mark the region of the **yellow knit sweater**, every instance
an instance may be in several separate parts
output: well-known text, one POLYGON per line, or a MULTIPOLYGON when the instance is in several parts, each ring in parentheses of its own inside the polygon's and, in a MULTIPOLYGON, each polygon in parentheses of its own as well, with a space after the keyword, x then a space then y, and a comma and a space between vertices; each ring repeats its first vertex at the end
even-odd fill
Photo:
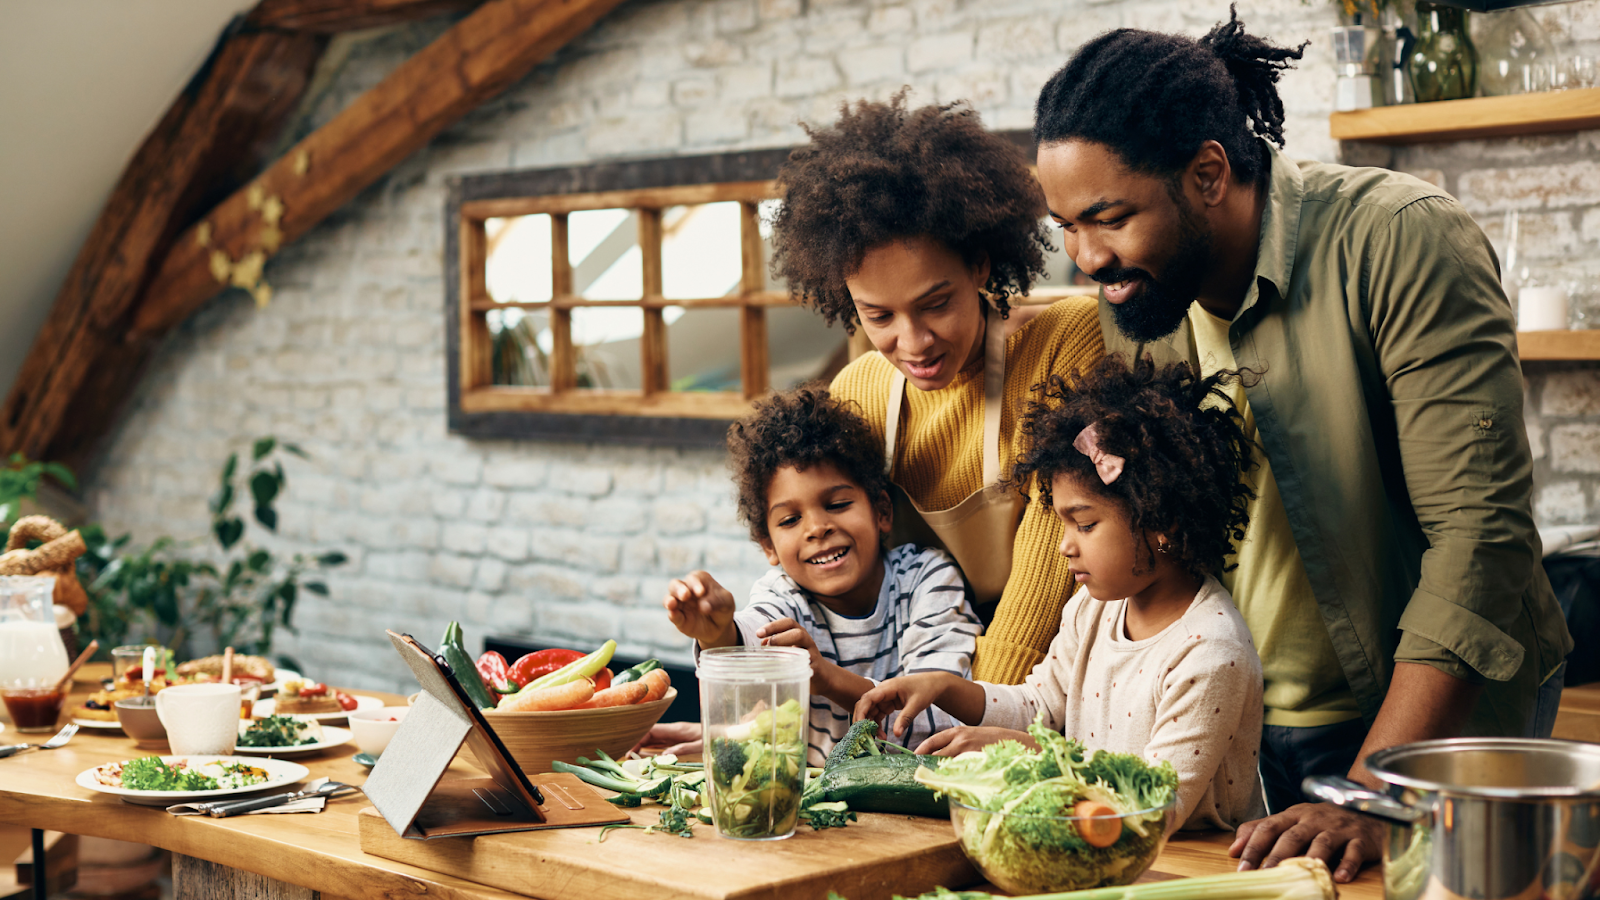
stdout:
MULTIPOLYGON (((1058 517, 1034 496, 1027 506, 1014 539, 1011 571, 991 625, 978 641, 972 679, 1002 684, 1019 684, 1044 654, 1059 629, 1062 606, 1070 595, 1070 569, 1058 552, 1063 530, 1058 517)), ((982 487, 983 374, 981 365, 968 366, 945 390, 923 392, 908 384, 892 477, 923 510, 943 510, 953 507, 982 487)), ((1053 304, 1007 339, 1007 364, 999 446, 1003 473, 1008 475, 1021 447, 1020 420, 1035 387, 1053 373, 1070 374, 1084 370, 1105 354, 1095 298, 1073 298, 1053 304)), ((883 440, 892 365, 877 352, 869 352, 850 363, 834 379, 830 392, 836 397, 855 401, 879 440, 883 440)))

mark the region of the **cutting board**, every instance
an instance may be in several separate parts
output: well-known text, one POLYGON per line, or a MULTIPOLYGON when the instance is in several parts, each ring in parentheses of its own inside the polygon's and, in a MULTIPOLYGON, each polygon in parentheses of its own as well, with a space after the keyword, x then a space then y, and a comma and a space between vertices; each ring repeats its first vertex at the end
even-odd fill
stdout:
MULTIPOLYGON (((359 814, 360 847, 366 853, 544 900, 728 900, 750 898, 825 900, 832 889, 849 900, 887 900, 895 894, 911 897, 940 885, 955 889, 982 881, 960 850, 948 820, 866 813, 846 827, 815 832, 803 823, 792 837, 781 841, 743 841, 720 838, 712 825, 695 825, 692 839, 630 829, 612 830, 600 844, 596 827, 416 841, 403 839, 370 807, 359 814)), ((657 824, 661 806, 628 810, 634 824, 657 824)))

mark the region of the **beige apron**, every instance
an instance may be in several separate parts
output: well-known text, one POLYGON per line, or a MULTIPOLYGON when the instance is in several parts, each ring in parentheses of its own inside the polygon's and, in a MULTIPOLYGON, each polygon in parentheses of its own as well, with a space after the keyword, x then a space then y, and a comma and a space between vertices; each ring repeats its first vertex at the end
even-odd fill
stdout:
MULTIPOLYGON (((898 485, 892 485, 894 517, 889 544, 893 546, 909 542, 942 548, 956 559, 972 589, 975 607, 986 625, 991 619, 1011 571, 1014 539, 1026 504, 1025 494, 1000 488, 1001 471, 999 445, 1006 362, 1005 336, 1000 316, 991 306, 987 314, 985 347, 983 445, 983 487, 949 510, 922 511, 898 485)), ((893 371, 886 415, 885 450, 887 468, 892 479, 906 378, 898 368, 893 371)))

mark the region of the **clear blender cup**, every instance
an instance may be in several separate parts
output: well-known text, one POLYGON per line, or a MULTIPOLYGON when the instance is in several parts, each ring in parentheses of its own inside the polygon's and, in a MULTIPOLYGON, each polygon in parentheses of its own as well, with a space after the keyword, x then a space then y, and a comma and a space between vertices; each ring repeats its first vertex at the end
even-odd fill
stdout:
POLYGON ((701 652, 696 670, 700 687, 709 806, 719 835, 733 839, 768 840, 787 838, 794 833, 804 784, 808 741, 810 658, 807 651, 797 648, 759 647, 712 648, 701 652))

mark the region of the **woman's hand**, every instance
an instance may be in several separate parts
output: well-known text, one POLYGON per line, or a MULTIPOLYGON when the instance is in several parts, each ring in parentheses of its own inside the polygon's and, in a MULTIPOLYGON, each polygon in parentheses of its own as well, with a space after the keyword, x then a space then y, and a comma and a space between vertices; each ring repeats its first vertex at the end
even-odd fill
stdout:
POLYGON ((702 752, 702 726, 700 722, 657 722, 633 749, 644 756, 646 748, 650 748, 650 755, 670 754, 680 756, 688 754, 697 754, 702 752))
POLYGON ((663 603, 670 620, 681 633, 695 640, 702 648, 731 646, 737 643, 737 631, 733 624, 735 605, 733 595, 706 572, 695 571, 670 583, 663 603))
POLYGON ((1004 740, 1016 740, 1033 749, 1039 749, 1035 740, 1025 732, 989 726, 958 726, 932 735, 915 748, 915 753, 923 755, 954 756, 967 751, 980 750, 989 745, 1004 740))

